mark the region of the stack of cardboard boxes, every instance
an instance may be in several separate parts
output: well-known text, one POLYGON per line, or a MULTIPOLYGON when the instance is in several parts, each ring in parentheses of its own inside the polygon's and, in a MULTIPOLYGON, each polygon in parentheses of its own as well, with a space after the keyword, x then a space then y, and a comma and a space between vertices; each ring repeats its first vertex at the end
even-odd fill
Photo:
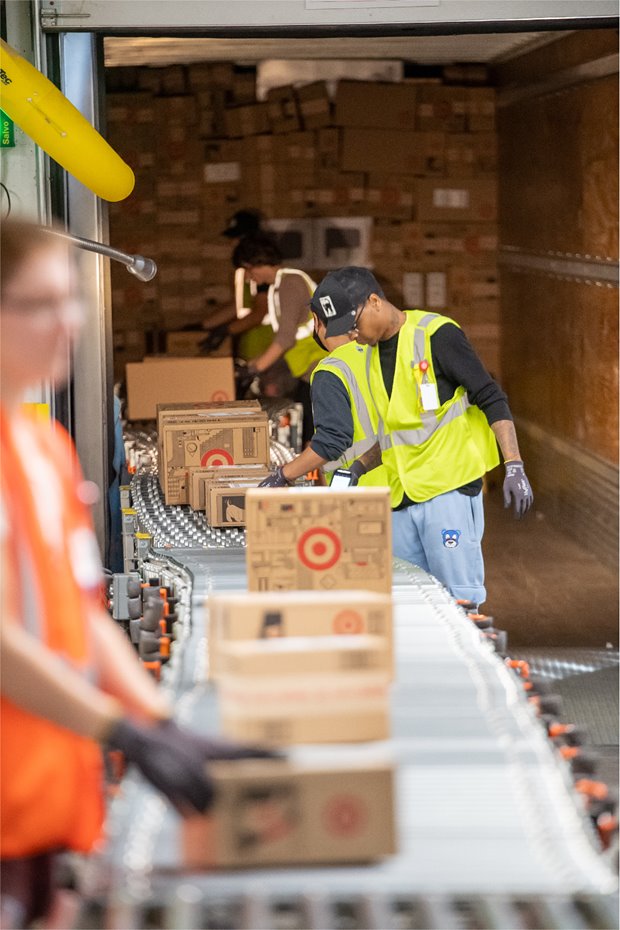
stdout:
MULTIPOLYGON (((268 745, 285 746, 302 743, 348 743, 389 738, 389 688, 393 673, 389 499, 386 489, 358 489, 339 492, 306 488, 248 491, 248 571, 250 592, 213 595, 208 600, 209 675, 217 684, 222 731, 231 738, 268 745), (301 565, 298 573, 291 569, 291 560, 301 565)), ((370 745, 361 754, 350 754, 344 748, 292 756, 290 760, 268 761, 213 767, 218 787, 218 801, 213 818, 199 818, 185 825, 183 835, 186 863, 196 867, 368 861, 395 852, 393 776, 391 761, 370 745)))
MULTIPOLYGON (((495 108, 494 89, 486 86, 459 86, 421 81, 394 83, 339 81, 332 97, 325 82, 271 90, 265 101, 256 101, 250 74, 223 63, 149 70, 148 81, 136 70, 137 93, 114 93, 108 99, 109 139, 136 170, 139 184, 127 202, 111 207, 112 239, 156 257, 161 272, 151 285, 132 285, 123 269, 113 271, 114 324, 118 363, 142 356, 150 331, 177 328, 219 313, 232 299, 231 243, 220 235, 232 213, 245 206, 260 209, 269 219, 373 218, 369 259, 388 296, 399 305, 445 311, 463 324, 490 369, 499 374, 495 108)), ((308 268, 318 280, 327 269, 318 261, 308 268)))
POLYGON ((269 452, 269 425, 267 416, 256 401, 234 401, 229 403, 159 404, 157 410, 159 480, 166 504, 189 504, 196 509, 204 509, 209 523, 213 526, 239 526, 245 523, 245 491, 255 486, 268 474, 269 452))

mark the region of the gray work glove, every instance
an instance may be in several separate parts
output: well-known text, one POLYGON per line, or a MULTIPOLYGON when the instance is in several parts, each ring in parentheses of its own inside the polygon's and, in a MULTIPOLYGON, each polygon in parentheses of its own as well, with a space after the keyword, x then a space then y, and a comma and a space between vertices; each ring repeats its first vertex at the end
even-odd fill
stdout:
POLYGON ((533 492, 524 471, 523 461, 518 460, 505 463, 506 473, 503 485, 504 507, 509 508, 514 500, 514 510, 516 518, 521 518, 527 513, 533 502, 533 492))
POLYGON ((214 799, 214 785, 206 770, 205 762, 218 760, 235 760, 249 758, 274 758, 279 754, 256 746, 246 746, 215 739, 209 739, 182 729, 171 719, 161 721, 151 726, 138 725, 122 718, 114 727, 106 743, 106 749, 121 750, 129 763, 134 763, 153 786, 163 793, 181 814, 196 812, 203 813, 211 807, 214 799))
POLYGON ((351 476, 350 486, 354 486, 358 484, 360 479, 368 470, 366 466, 362 463, 360 459, 357 459, 350 465, 349 469, 351 476))
POLYGON ((279 488, 291 486, 294 482, 286 478, 283 473, 282 466, 278 466, 271 474, 261 481, 258 487, 261 488, 279 488))

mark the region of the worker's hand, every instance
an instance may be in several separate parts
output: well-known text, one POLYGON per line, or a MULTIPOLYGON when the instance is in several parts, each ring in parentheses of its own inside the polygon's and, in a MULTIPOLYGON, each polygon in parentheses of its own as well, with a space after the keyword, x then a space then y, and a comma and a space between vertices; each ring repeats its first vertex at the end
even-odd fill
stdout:
POLYGON ((509 508, 514 500, 514 510, 516 518, 522 518, 530 508, 533 502, 533 492, 524 471, 523 461, 518 460, 505 462, 506 473, 503 485, 504 507, 509 508))
POLYGON ((155 788, 162 792, 181 814, 202 813, 211 807, 214 797, 214 787, 205 765, 207 761, 273 757, 278 754, 260 747, 239 745, 225 741, 207 739, 178 727, 173 720, 167 719, 150 726, 137 725, 123 718, 114 727, 107 741, 107 748, 121 751, 129 763, 134 763, 155 788))
POLYGON ((252 383, 256 377, 258 373, 251 363, 246 363, 241 360, 236 359, 234 365, 234 371, 237 393, 238 397, 243 398, 252 383))
POLYGON ((286 478, 283 473, 283 466, 279 466, 257 486, 260 488, 280 488, 290 486, 294 484, 294 482, 286 478))
POLYGON ((354 486, 358 484, 360 479, 367 471, 367 467, 362 463, 360 459, 356 459, 349 467, 349 469, 351 476, 350 486, 354 486))
POLYGON ((221 324, 221 325, 214 327, 205 338, 198 343, 199 350, 207 354, 219 348, 229 334, 228 324, 221 324))

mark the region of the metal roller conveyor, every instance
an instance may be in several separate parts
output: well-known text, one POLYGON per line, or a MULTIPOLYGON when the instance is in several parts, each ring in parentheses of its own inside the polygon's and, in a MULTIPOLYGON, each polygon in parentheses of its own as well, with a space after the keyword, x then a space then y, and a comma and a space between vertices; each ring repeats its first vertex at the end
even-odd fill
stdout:
MULTIPOLYGON (((612 862, 601 853, 597 837, 573 789, 570 769, 549 741, 518 680, 449 595, 429 574, 395 559, 393 592, 397 673, 392 702, 392 740, 376 745, 396 762, 399 854, 365 867, 297 868, 184 874, 181 865, 178 818, 158 794, 133 773, 128 776, 110 811, 107 848, 92 871, 90 926, 99 926, 97 897, 107 892, 105 926, 293 930, 359 930, 481 928, 588 928, 617 926, 616 877, 612 862)), ((151 573, 185 591, 180 634, 161 680, 175 699, 179 722, 206 733, 218 730, 216 694, 206 679, 207 597, 210 591, 246 589, 244 539, 241 531, 214 531, 181 508, 164 508, 152 477, 134 478, 134 503, 141 525, 154 536, 154 548, 141 568, 146 578, 151 573)), ((324 751, 319 747, 290 749, 297 758, 324 751)), ((369 747, 350 745, 341 749, 364 757, 369 747)))

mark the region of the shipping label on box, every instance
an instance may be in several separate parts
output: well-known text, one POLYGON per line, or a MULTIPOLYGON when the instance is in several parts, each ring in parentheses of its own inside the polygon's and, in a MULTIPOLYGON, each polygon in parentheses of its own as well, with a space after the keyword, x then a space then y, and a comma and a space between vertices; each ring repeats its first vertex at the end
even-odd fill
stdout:
POLYGON ((332 759, 291 761, 287 760, 247 760, 209 763, 209 772, 216 782, 216 801, 211 815, 184 820, 180 826, 184 865, 190 869, 201 869, 367 862, 395 853, 394 781, 392 765, 384 759, 351 757, 335 751, 332 759))
POLYGON ((254 591, 309 589, 329 590, 348 589, 364 589, 390 593, 392 585, 391 514, 388 489, 357 488, 335 491, 322 488, 260 489, 248 491, 246 503, 248 589, 254 591))
POLYGON ((442 180, 421 179, 416 182, 417 200, 416 214, 419 221, 432 221, 483 222, 488 223, 495 222, 497 215, 497 184, 495 180, 469 179, 464 180, 447 178, 442 180))
POLYGON ((191 358, 187 359, 165 359, 144 363, 128 364, 126 370, 128 405, 128 419, 133 420, 155 419, 157 404, 199 401, 230 401, 236 396, 232 358, 191 358))
POLYGON ((268 592, 236 593, 212 595, 207 602, 209 635, 207 640, 209 652, 209 676, 217 676, 217 645, 222 642, 241 640, 256 640, 290 636, 314 636, 367 634, 384 637, 388 642, 388 660, 392 668, 392 605, 390 596, 367 591, 350 590, 345 592, 297 591, 272 593, 268 592))

